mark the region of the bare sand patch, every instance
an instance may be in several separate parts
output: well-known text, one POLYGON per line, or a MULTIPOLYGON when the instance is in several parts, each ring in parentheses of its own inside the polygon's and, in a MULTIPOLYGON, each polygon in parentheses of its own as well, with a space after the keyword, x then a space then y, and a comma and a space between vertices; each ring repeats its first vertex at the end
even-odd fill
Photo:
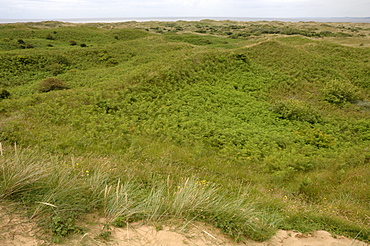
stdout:
POLYGON ((105 241, 98 237, 104 227, 104 219, 100 219, 100 225, 96 224, 89 232, 77 239, 65 245, 89 245, 102 246, 106 245, 113 246, 201 246, 240 246, 244 245, 253 246, 370 246, 370 244, 341 236, 333 235, 325 231, 318 231, 308 234, 304 234, 299 232, 279 230, 276 235, 269 240, 264 242, 258 242, 250 240, 240 243, 235 242, 224 234, 219 229, 204 223, 199 222, 189 223, 185 228, 184 223, 179 222, 172 226, 152 225, 146 225, 138 222, 130 224, 124 228, 111 227, 109 241, 105 241))
POLYGON ((46 242, 40 239, 36 234, 40 231, 37 227, 36 223, 32 222, 19 212, 16 207, 9 204, 5 206, 0 206, 0 246, 36 246, 41 245, 46 242))

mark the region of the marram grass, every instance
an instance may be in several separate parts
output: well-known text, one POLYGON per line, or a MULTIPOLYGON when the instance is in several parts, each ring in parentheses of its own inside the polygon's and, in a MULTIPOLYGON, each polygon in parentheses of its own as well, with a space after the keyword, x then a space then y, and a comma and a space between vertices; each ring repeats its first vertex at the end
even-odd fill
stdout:
POLYGON ((113 182, 103 170, 92 171, 87 172, 76 168, 76 162, 72 165, 67 164, 65 160, 51 158, 45 162, 46 156, 41 157, 38 150, 27 149, 14 151, 1 157, 1 175, 0 183, 2 199, 17 199, 23 196, 30 209, 31 218, 40 220, 45 225, 50 222, 53 226, 53 233, 62 230, 64 234, 56 237, 65 236, 74 231, 65 229, 65 225, 71 226, 76 217, 93 209, 101 209, 107 218, 109 223, 119 226, 135 221, 152 222, 163 221, 171 219, 198 220, 206 221, 222 229, 226 233, 238 240, 248 237, 257 240, 267 239, 275 230, 268 225, 263 223, 261 214, 256 210, 253 203, 243 193, 238 197, 229 196, 226 192, 210 181, 200 180, 194 177, 184 178, 177 183, 169 177, 163 181, 153 181, 145 186, 143 182, 130 177, 122 177, 113 182), (266 231, 261 237, 261 230, 266 231), (59 230, 55 226, 60 226, 59 230))
POLYGON ((0 196, 2 199, 11 197, 28 190, 33 188, 32 186, 36 185, 43 180, 49 175, 49 171, 46 167, 42 165, 43 161, 42 157, 33 154, 28 151, 24 151, 16 149, 11 157, 9 157, 2 155, 0 158, 0 171, 1 175, 0 196))

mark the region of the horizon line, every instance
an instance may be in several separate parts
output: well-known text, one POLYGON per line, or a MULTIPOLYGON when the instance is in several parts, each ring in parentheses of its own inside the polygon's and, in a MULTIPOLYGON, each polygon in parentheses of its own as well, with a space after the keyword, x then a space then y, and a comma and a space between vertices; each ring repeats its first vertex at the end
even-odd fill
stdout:
POLYGON ((194 21, 193 18, 199 21, 208 19, 217 21, 238 19, 238 21, 242 21, 254 20, 265 20, 269 21, 278 20, 294 20, 298 21, 303 20, 309 21, 320 20, 338 20, 340 19, 345 20, 349 19, 358 20, 370 20, 370 16, 366 17, 353 17, 349 16, 337 17, 339 16, 333 17, 242 17, 212 16, 161 16, 156 17, 150 16, 152 17, 78 17, 56 18, 0 18, 0 23, 6 23, 29 22, 38 21, 36 22, 51 21, 76 21, 80 20, 81 21, 85 20, 90 22, 95 20, 95 21, 99 22, 103 20, 109 21, 109 20, 113 21, 114 20, 123 22, 130 21, 140 20, 151 21, 152 18, 155 22, 161 19, 165 19, 167 21, 188 21, 185 19, 193 19, 189 21, 194 21))

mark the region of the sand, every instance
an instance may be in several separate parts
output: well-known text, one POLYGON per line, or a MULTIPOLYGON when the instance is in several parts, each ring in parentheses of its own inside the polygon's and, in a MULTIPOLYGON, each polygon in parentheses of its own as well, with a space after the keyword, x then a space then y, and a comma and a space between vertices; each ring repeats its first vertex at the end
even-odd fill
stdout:
MULTIPOLYGON (((184 224, 179 222, 172 226, 160 225, 153 226, 136 223, 130 224, 125 228, 117 228, 113 227, 109 228, 110 235, 107 241, 98 236, 104 231, 106 220, 94 215, 84 221, 84 226, 88 228, 84 235, 76 235, 67 239, 59 245, 72 246, 72 245, 97 246, 161 246, 234 246, 240 245, 257 246, 363 246, 370 246, 369 244, 340 236, 333 237, 331 234, 325 231, 319 231, 309 234, 304 234, 297 232, 279 230, 276 235, 266 242, 261 242, 249 241, 241 243, 237 243, 223 234, 218 229, 199 222, 190 223, 184 228, 184 224)), ((54 245, 50 239, 46 240, 46 234, 31 221, 12 206, 0 206, 0 246, 39 246, 54 245)))
POLYGON ((37 246, 41 245, 45 242, 37 238, 36 234, 39 230, 36 224, 32 222, 19 212, 16 207, 9 205, 5 206, 0 206, 0 246, 37 246))
POLYGON ((297 232, 280 230, 273 238, 265 242, 257 242, 251 241, 240 243, 236 243, 223 235, 218 230, 203 226, 203 227, 197 226, 188 231, 181 233, 173 231, 168 227, 162 228, 164 230, 156 231, 154 227, 146 226, 141 226, 141 227, 129 230, 121 229, 115 229, 112 235, 113 241, 111 245, 124 246, 139 246, 143 245, 158 246, 185 246, 189 245, 196 246, 217 246, 221 245, 230 246, 242 245, 259 246, 347 246, 351 245, 356 246, 368 246, 369 244, 339 236, 335 238, 326 231, 318 231, 311 234, 305 235, 297 232))

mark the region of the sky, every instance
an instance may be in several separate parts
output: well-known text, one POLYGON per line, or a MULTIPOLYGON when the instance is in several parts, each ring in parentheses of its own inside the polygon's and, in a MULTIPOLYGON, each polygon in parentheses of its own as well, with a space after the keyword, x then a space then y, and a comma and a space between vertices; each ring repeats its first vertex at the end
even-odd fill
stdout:
POLYGON ((33 19, 52 20, 72 18, 116 18, 139 17, 248 17, 283 18, 306 17, 370 17, 370 0, 0 0, 0 19, 33 19))

